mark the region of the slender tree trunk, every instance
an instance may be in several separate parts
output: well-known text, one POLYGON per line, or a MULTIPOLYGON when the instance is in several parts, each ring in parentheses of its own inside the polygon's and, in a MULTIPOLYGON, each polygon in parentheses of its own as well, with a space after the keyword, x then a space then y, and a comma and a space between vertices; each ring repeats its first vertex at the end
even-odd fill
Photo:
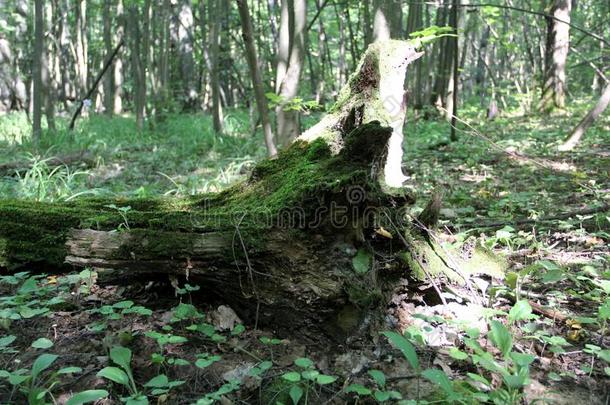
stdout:
POLYGON ((146 76, 142 48, 142 34, 140 24, 141 16, 138 4, 129 6, 129 14, 130 22, 128 25, 130 28, 130 40, 131 62, 134 81, 134 106, 136 118, 136 125, 139 131, 144 128, 144 122, 146 90, 146 76))
POLYGON ((87 92, 88 72, 88 53, 87 30, 87 4, 86 0, 77 0, 75 8, 76 14, 75 20, 76 22, 75 26, 76 34, 75 41, 77 82, 78 90, 78 98, 80 98, 87 92))
POLYGON ((209 13, 211 25, 210 34, 210 57, 212 65, 210 75, 210 84, 212 92, 212 107, 213 125, 216 132, 220 134, 223 130, 223 118, 221 100, 220 71, 220 22, 222 14, 222 0, 210 0, 209 13))
POLYGON ((298 95, 299 83, 304 59, 306 27, 306 0, 282 0, 282 12, 280 24, 280 37, 278 65, 276 88, 281 100, 276 109, 278 145, 285 146, 300 134, 299 112, 293 109, 287 109, 286 105, 298 95))
POLYGON ((373 0, 373 40, 374 42, 382 40, 393 39, 398 39, 401 35, 402 13, 402 1, 398 0, 373 0))
POLYGON ((53 62, 55 53, 55 39, 53 36, 53 21, 54 17, 53 2, 46 2, 45 7, 45 30, 49 39, 43 51, 43 78, 44 98, 46 122, 49 130, 53 132, 56 130, 55 117, 55 110, 56 94, 54 78, 55 76, 55 66, 53 62))
MULTIPOLYGON (((419 110, 423 108, 424 102, 424 93, 426 85, 424 81, 424 65, 428 58, 427 54, 421 58, 414 62, 413 68, 415 69, 415 75, 410 76, 414 101, 413 106, 414 109, 419 110)), ((409 35, 412 33, 423 29, 423 4, 419 2, 409 4, 406 34, 409 35)))
POLYGON ((248 8, 247 0, 237 0, 240 16, 242 28, 242 34, 246 49, 246 55, 251 74, 257 107, 263 128, 264 138, 268 153, 271 156, 278 154, 273 139, 273 134, 269 117, 268 103, 265 95, 254 43, 250 12, 248 8))
POLYGON ((607 81, 601 96, 596 104, 593 108, 579 123, 573 130, 568 138, 559 148, 560 151, 570 151, 579 143, 586 131, 607 108, 610 103, 610 81, 607 81))
POLYGON ((540 104, 540 110, 544 112, 551 112, 556 109, 565 109, 566 77, 566 65, 569 48, 569 25, 571 8, 571 0, 551 0, 552 4, 550 9, 550 13, 555 19, 551 18, 547 18, 547 34, 545 56, 545 75, 540 104))
POLYGON ((459 75, 459 23, 459 0, 453 0, 450 20, 450 24, 453 28, 453 33, 455 36, 449 39, 452 43, 452 70, 449 83, 450 92, 447 96, 447 109, 450 113, 450 121, 451 125, 450 134, 450 139, 453 143, 458 140, 456 129, 457 122, 459 75))
POLYGON ((197 89, 196 85, 197 81, 197 77, 195 69, 195 64, 193 56, 193 46, 194 32, 193 27, 194 21, 191 0, 181 0, 179 4, 178 25, 177 33, 178 35, 178 48, 180 60, 180 69, 183 85, 184 97, 184 108, 189 111, 193 111, 197 105, 198 97, 197 89))
MULTIPOLYGON (((123 98, 122 100, 123 92, 123 59, 121 55, 119 55, 116 60, 113 66, 113 70, 112 74, 113 78, 113 87, 112 91, 113 97, 113 114, 122 114, 123 110, 123 98)), ((116 22, 117 20, 116 39, 121 40, 125 34, 125 17, 123 4, 123 0, 118 0, 116 8, 116 22)))
POLYGON ((363 27, 365 42, 366 47, 373 42, 373 22, 371 14, 371 0, 362 0, 363 14, 363 27))
POLYGON ((34 49, 32 69, 33 85, 33 92, 32 96, 33 102, 33 139, 35 143, 39 143, 41 136, 42 107, 43 97, 43 81, 42 74, 43 62, 44 37, 43 0, 35 0, 34 21, 34 49))
MULTIPOLYGON (((112 16, 111 14, 112 0, 104 0, 102 17, 103 21, 103 33, 104 47, 106 54, 110 54, 113 48, 112 41, 112 16)), ((104 100, 104 110, 106 114, 111 116, 114 111, 113 104, 114 100, 113 87, 114 89, 113 79, 114 79, 113 75, 106 75, 103 82, 104 100)))

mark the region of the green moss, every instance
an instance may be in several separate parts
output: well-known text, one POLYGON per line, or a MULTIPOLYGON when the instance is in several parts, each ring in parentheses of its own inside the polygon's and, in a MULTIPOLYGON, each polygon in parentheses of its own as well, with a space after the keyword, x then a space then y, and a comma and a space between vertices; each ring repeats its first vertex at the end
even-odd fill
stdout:
MULTIPOLYGON (((146 237, 145 231, 161 230, 173 232, 171 240, 141 249, 164 251, 187 251, 191 242, 181 232, 207 232, 232 230, 239 224, 242 234, 248 237, 249 248, 257 249, 257 243, 282 215, 290 214, 291 210, 308 219, 324 202, 324 196, 341 194, 352 185, 371 186, 371 196, 378 191, 376 183, 369 178, 369 162, 346 159, 340 155, 332 155, 325 140, 319 139, 310 143, 296 142, 273 159, 264 160, 257 165, 248 181, 236 185, 223 192, 179 199, 171 198, 145 199, 113 199, 93 198, 64 203, 41 203, 29 201, 0 200, 0 263, 5 267, 13 267, 23 263, 42 261, 57 266, 62 264, 66 254, 64 245, 69 230, 75 228, 103 230, 107 231, 122 227, 131 229, 136 247, 141 241, 155 239, 146 237), (122 217, 118 208, 128 208, 122 217)), ((356 136, 374 136, 383 129, 377 125, 368 125, 365 130, 353 131, 356 136)))

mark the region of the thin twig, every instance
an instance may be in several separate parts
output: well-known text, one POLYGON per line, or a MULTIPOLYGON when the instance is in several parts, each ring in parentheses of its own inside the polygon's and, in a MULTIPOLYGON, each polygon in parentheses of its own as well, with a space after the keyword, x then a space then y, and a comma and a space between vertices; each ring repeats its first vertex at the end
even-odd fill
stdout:
MULTIPOLYGON (((235 226, 235 230, 234 239, 235 241, 235 236, 239 237, 240 242, 246 261, 248 272, 249 281, 250 281, 254 295, 257 301, 257 305, 256 309, 254 330, 257 330, 259 317, 260 303, 260 296, 256 287, 254 280, 252 267, 246 247, 240 231, 239 226, 243 220, 246 214, 244 214, 235 226)), ((237 264, 237 260, 234 253, 236 266, 237 266, 239 271, 239 265, 237 264)))

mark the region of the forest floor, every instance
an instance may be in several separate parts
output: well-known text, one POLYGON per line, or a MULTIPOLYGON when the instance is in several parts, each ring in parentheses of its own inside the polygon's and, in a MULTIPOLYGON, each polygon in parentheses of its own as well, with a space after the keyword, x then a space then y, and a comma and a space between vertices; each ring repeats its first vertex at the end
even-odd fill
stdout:
MULTIPOLYGON (((446 192, 440 223, 447 244, 473 236, 508 259, 510 267, 505 280, 474 280, 485 293, 486 302, 477 304, 461 298, 457 287, 446 296, 448 305, 433 305, 414 292, 395 298, 388 312, 388 331, 398 324, 406 329, 409 345, 388 334, 394 345, 381 335, 365 345, 326 347, 296 336, 280 336, 270 327, 259 329, 242 325, 230 308, 197 295, 198 285, 177 285, 169 279, 123 285, 98 285, 91 270, 57 276, 26 273, 0 276, 0 403, 22 404, 37 388, 48 389, 47 399, 61 404, 74 393, 89 390, 107 390, 111 397, 99 403, 119 403, 119 398, 147 396, 153 404, 215 403, 371 403, 382 402, 423 403, 532 402, 609 404, 610 398, 610 250, 610 116, 598 123, 574 152, 558 153, 556 147, 582 115, 582 109, 558 117, 512 116, 485 123, 474 110, 466 115, 475 128, 462 126, 459 143, 446 144, 448 126, 445 122, 410 119, 406 127, 404 168, 417 195, 420 210, 434 188, 446 192)), ((151 130, 137 136, 131 118, 84 118, 72 142, 64 131, 36 149, 21 140, 27 132, 24 116, 0 117, 0 196, 59 201, 89 195, 182 195, 220 190, 244 178, 254 163, 265 156, 260 134, 253 136, 246 113, 230 112, 225 136, 212 135, 209 119, 198 116, 171 116, 151 130), (54 156, 68 163, 58 166, 54 156)))

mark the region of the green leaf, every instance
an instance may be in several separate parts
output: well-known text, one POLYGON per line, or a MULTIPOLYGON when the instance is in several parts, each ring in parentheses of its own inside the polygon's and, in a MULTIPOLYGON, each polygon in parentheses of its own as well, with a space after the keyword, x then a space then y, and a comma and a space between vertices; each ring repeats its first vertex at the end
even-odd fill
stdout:
POLYGON ((301 380, 301 374, 297 372, 288 372, 284 374, 283 373, 282 378, 285 380, 291 382, 297 382, 301 380))
POLYGON ((372 258, 371 254, 365 249, 359 249, 356 255, 352 260, 352 264, 355 271, 360 274, 364 274, 369 271, 372 258))
POLYGON ((417 355, 414 346, 403 336, 395 332, 388 331, 390 332, 382 332, 382 334, 388 338, 394 345, 400 349, 407 360, 410 364, 413 369, 419 370, 419 363, 417 355))
POLYGON ((313 361, 307 358, 297 358, 294 362, 295 365, 302 368, 309 368, 313 367, 314 364, 313 361))
POLYGON ((39 349, 45 349, 49 348, 53 346, 53 342, 50 340, 46 338, 39 338, 31 344, 31 347, 39 349))
POLYGON ((245 326, 241 324, 237 324, 231 332, 232 337, 233 336, 237 336, 244 332, 245 330, 245 326))
POLYGON ((104 369, 100 370, 97 374, 98 377, 102 377, 117 383, 129 387, 129 378, 125 372, 117 367, 105 367, 104 369))
POLYGON ((105 398, 109 396, 109 392, 105 390, 99 389, 101 390, 89 390, 78 393, 72 396, 64 405, 80 405, 88 403, 97 401, 97 400, 105 398))
POLYGON ((386 383, 386 379, 385 375, 382 371, 378 370, 369 370, 368 373, 371 376, 378 386, 378 387, 382 388, 384 387, 386 383))
POLYGON ((126 401, 125 405, 149 405, 149 402, 147 397, 143 395, 140 395, 136 397, 131 397, 126 401))
POLYGON ((491 320, 490 325, 490 329, 489 336, 491 340, 498 349, 502 352, 503 356, 506 356, 511 351, 513 342, 512 341, 512 336, 506 327, 501 323, 495 320, 491 320))
POLYGON ((46 354, 46 353, 39 356, 33 363, 31 371, 32 381, 35 381, 38 375, 52 365, 52 363, 59 357, 54 354, 46 354))
POLYGON ((18 294, 27 294, 36 291, 38 287, 37 282, 35 277, 31 277, 24 281, 23 283, 19 289, 17 290, 18 294))
POLYGON ((316 383, 319 385, 325 385, 330 384, 336 381, 338 377, 321 374, 322 375, 318 375, 316 379, 316 383))
POLYGON ((375 391, 374 394, 374 398, 379 402, 384 402, 390 399, 390 393, 385 391, 375 391))
POLYGON ((530 365, 536 358, 536 357, 530 354, 525 353, 511 352, 510 355, 511 358, 516 365, 520 367, 526 367, 530 365))
POLYGON ((346 393, 355 393, 360 396, 370 395, 372 393, 370 389, 367 388, 360 384, 350 384, 345 390, 346 393))
POLYGON ((449 355, 453 358, 457 360, 464 360, 468 358, 468 354, 460 350, 455 347, 451 347, 449 351, 449 355))
POLYGON ((422 376, 434 383, 440 386, 443 391, 450 396, 454 394, 453 386, 451 382, 447 376, 443 371, 436 369, 427 369, 422 372, 422 376))
POLYGON ((69 366, 71 367, 65 367, 57 371, 57 374, 69 374, 78 373, 82 372, 82 368, 73 366, 69 366))
POLYGON ((302 397, 304 393, 302 388, 297 384, 296 384, 291 387, 291 388, 289 392, 289 395, 294 405, 297 405, 302 397))
POLYGON ((120 346, 114 346, 110 351, 110 357, 114 363, 120 366, 126 371, 130 371, 131 369, 130 364, 132 356, 132 353, 130 349, 120 346))
POLYGON ((563 270, 562 269, 558 269, 556 270, 550 270, 545 273, 541 280, 544 283, 554 283, 562 280, 565 278, 565 274, 563 270))
POLYGON ((147 387, 158 388, 163 388, 168 387, 169 383, 169 381, 166 375, 162 374, 151 379, 143 386, 147 387))
POLYGON ((511 309, 508 315, 508 319, 511 324, 517 321, 526 320, 530 319, 532 316, 532 309, 530 305, 527 300, 518 300, 515 304, 511 309))
POLYGON ((113 308, 120 309, 124 309, 131 308, 134 304, 134 302, 129 300, 125 300, 127 301, 121 301, 116 303, 112 305, 113 308))
POLYGON ((206 368, 215 362, 221 360, 221 356, 216 355, 212 356, 209 356, 209 358, 206 354, 205 357, 197 359, 195 363, 196 366, 203 369, 206 368))
POLYGON ((16 340, 16 336, 10 335, 0 338, 0 348, 4 348, 8 346, 16 340))
POLYGON ((316 380, 320 373, 318 370, 310 369, 312 370, 306 370, 301 373, 302 377, 308 380, 316 380))

